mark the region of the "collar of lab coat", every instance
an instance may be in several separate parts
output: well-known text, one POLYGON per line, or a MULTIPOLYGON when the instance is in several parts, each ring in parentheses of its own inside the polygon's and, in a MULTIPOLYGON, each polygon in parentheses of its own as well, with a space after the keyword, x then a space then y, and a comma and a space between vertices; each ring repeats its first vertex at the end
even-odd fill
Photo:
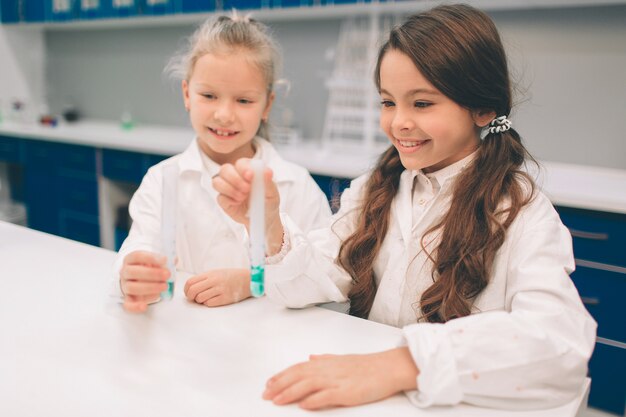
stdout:
POLYGON ((440 186, 438 197, 447 195, 454 178, 475 158, 476 151, 460 160, 440 170, 430 173, 425 173, 421 170, 404 170, 401 175, 398 193, 393 203, 400 225, 400 230, 405 243, 408 244, 411 240, 411 234, 413 229, 412 218, 412 203, 413 184, 414 180, 417 175, 424 175, 431 179, 431 181, 436 180, 440 186))
MULTIPOLYGON (((272 168, 274 181, 278 183, 295 181, 296 179, 292 169, 290 169, 272 145, 266 140, 258 136, 254 138, 257 149, 257 153, 265 163, 265 165, 272 168)), ((193 171, 202 174, 207 173, 210 179, 218 173, 219 168, 218 164, 205 168, 202 160, 201 151, 196 138, 194 139, 182 154, 179 160, 179 173, 181 174, 186 171, 193 171)))

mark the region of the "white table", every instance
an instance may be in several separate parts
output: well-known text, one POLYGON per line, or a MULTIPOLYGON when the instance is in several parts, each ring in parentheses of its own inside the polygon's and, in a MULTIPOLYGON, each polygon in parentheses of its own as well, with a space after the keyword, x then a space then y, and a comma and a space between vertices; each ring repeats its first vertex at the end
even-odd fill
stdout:
POLYGON ((401 330, 322 309, 288 310, 274 305, 265 299, 250 299, 235 305, 212 309, 187 302, 179 290, 172 301, 155 304, 146 315, 128 315, 110 295, 111 264, 116 256, 113 252, 0 222, 0 416, 12 417, 39 416, 87 417, 154 416, 294 416, 303 415, 360 416, 547 417, 574 416, 585 399, 586 386, 577 400, 559 408, 533 412, 511 412, 478 408, 465 405, 421 410, 413 407, 403 395, 362 407, 327 410, 314 415, 295 406, 279 407, 261 399, 264 383, 271 375, 296 362, 306 360, 310 353, 365 353, 395 347, 401 330))

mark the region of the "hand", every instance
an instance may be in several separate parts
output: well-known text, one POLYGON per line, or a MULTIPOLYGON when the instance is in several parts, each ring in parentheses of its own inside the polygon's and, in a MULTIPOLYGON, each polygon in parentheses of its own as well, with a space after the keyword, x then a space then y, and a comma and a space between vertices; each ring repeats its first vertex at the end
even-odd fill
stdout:
POLYGON ((226 305, 235 303, 251 297, 250 288, 250 271, 247 269, 222 269, 220 270, 213 270, 200 275, 194 276, 187 280, 184 288, 184 292, 188 300, 211 307, 226 305))
MULTIPOLYGON (((250 158, 241 158, 234 164, 225 164, 221 166, 219 173, 212 180, 213 187, 218 193, 217 202, 227 215, 237 222, 249 229, 249 220, 248 216, 249 200, 254 173, 250 167, 250 158)), ((280 208, 280 198, 278 190, 272 179, 273 173, 268 167, 264 169, 265 188, 265 221, 267 237, 267 251, 269 256, 279 251, 282 243, 283 229, 279 214, 280 208)))
POLYGON ((170 275, 170 273, 166 266, 166 257, 151 252, 143 251, 135 251, 128 254, 124 259, 122 267, 120 271, 120 283, 122 291, 124 295, 124 309, 130 312, 143 312, 147 309, 148 303, 153 302, 158 299, 161 292, 166 290, 168 286, 166 282, 170 275))
POLYGON ((278 405, 282 405, 297 402, 301 408, 312 410, 337 406, 351 406, 373 402, 389 397, 399 392, 416 388, 416 379, 418 372, 407 347, 382 352, 363 355, 311 355, 309 361, 295 365, 272 377, 267 383, 263 398, 272 401, 278 405))

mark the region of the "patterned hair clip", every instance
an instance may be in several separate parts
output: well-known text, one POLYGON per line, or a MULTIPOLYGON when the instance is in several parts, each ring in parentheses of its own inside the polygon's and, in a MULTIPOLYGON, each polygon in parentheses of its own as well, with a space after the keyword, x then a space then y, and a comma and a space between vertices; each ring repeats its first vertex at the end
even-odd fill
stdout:
POLYGON ((491 134, 498 133, 502 133, 511 129, 512 125, 511 121, 507 117, 503 115, 495 118, 490 122, 488 130, 491 134))

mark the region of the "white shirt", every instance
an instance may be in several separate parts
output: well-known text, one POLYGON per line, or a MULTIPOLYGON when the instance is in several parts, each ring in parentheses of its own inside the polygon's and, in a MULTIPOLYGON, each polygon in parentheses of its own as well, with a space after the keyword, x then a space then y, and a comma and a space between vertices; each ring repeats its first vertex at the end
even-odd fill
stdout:
MULTIPOLYGON (((202 153, 195 139, 184 152, 161 162, 150 168, 130 202, 129 211, 133 221, 129 234, 119 251, 114 270, 117 283, 124 257, 131 252, 139 250, 161 253, 161 209, 163 168, 171 164, 178 164, 176 235, 177 270, 193 275, 219 268, 249 268, 249 257, 245 227, 235 222, 223 212, 216 201, 217 193, 212 186, 212 177, 218 173, 220 166, 202 153)), ((261 158, 274 174, 273 178, 279 190, 281 212, 287 213, 301 229, 306 231, 325 226, 329 221, 331 213, 326 197, 305 169, 282 159, 270 143, 260 138, 255 138, 256 152, 254 158, 261 158)))
MULTIPOLYGON (((444 405, 464 402, 486 407, 507 408, 546 408, 567 402, 575 397, 582 386, 595 340, 596 324, 584 307, 568 274, 575 269, 571 237, 548 199, 539 190, 531 202, 524 207, 508 230, 505 241, 497 253, 488 285, 476 299, 470 316, 452 320, 444 324, 418 323, 420 295, 432 284, 432 263, 418 245, 422 236, 449 208, 454 179, 474 156, 470 156, 433 174, 405 171, 401 174, 399 190, 392 204, 389 229, 374 264, 374 272, 378 288, 368 319, 403 328, 403 337, 420 372, 417 378, 418 391, 406 393, 416 406, 444 405)), ((305 234, 285 215, 283 219, 293 247, 281 262, 267 267, 266 290, 268 297, 288 307, 297 308, 328 301, 345 302, 352 283, 351 277, 335 262, 341 242, 354 231, 367 176, 361 176, 354 181, 341 197, 341 209, 333 218, 330 227, 305 234)), ((438 237, 427 237, 427 248, 435 248, 438 237)))

